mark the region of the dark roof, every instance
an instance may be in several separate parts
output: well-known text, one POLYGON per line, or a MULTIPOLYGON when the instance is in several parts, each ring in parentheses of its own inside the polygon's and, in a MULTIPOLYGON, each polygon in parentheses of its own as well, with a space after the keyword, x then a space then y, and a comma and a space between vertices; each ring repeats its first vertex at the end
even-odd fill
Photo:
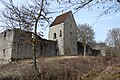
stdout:
POLYGON ((50 26, 51 27, 55 25, 59 24, 65 21, 65 20, 68 16, 70 12, 71 14, 71 11, 68 12, 61 15, 57 16, 50 26))

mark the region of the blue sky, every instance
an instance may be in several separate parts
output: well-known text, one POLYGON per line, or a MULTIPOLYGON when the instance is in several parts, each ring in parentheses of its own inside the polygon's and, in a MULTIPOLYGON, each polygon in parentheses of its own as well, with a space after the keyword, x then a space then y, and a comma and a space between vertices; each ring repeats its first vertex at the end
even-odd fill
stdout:
MULTIPOLYGON (((86 23, 90 25, 90 27, 91 25, 95 33, 95 40, 98 42, 104 42, 106 40, 107 36, 107 32, 111 29, 115 27, 120 27, 120 13, 116 13, 112 14, 114 13, 110 14, 104 15, 100 18, 98 17, 100 13, 100 11, 103 11, 101 10, 96 10, 88 11, 87 9, 85 10, 86 9, 81 9, 81 10, 74 14, 74 17, 77 24, 82 24, 86 23)), ((45 38, 49 37, 47 36, 48 32, 48 27, 47 30, 44 30, 44 34, 46 34, 45 37, 45 38)), ((53 18, 54 21, 55 17, 63 13, 58 13, 60 14, 55 14, 53 18)))
POLYGON ((104 15, 100 18, 96 16, 100 16, 98 15, 103 11, 98 9, 97 9, 90 11, 83 9, 85 10, 81 10, 74 15, 76 20, 77 24, 81 24, 86 23, 90 24, 94 30, 95 34, 95 39, 97 42, 101 42, 102 40, 102 42, 106 40, 104 39, 106 39, 108 30, 109 30, 115 27, 120 27, 120 13, 116 13, 112 14, 114 13, 110 14, 104 15))
MULTIPOLYGON (((74 18, 75 18, 77 24, 82 24, 87 23, 94 29, 95 35, 95 40, 98 42, 102 42, 100 41, 104 42, 107 36, 107 34, 108 30, 109 30, 115 27, 120 27, 120 12, 116 13, 115 13, 104 15, 98 20, 97 21, 99 14, 104 10, 100 9, 94 9, 94 8, 90 11, 89 11, 85 8, 78 11, 78 12, 74 14, 74 18)), ((40 31, 41 29, 44 33, 44 38, 47 38, 48 36, 48 32, 49 28, 47 26, 47 28, 42 30, 42 29, 39 28, 40 31)), ((55 17, 61 14, 62 14, 62 12, 60 13, 53 14, 51 15, 53 18, 54 21, 55 17)), ((23 0, 14 0, 17 4, 17 2, 21 3, 22 1, 22 5, 24 3, 23 0)), ((53 7, 55 7, 57 9, 58 6, 55 6, 53 2, 52 8, 53 7)), ((1 3, 0 9, 4 8, 3 7, 2 4, 1 3)), ((28 0, 24 1, 26 2, 28 0)))
MULTIPOLYGON (((120 12, 116 13, 107 14, 100 17, 101 18, 97 17, 104 11, 102 8, 98 9, 93 7, 93 8, 92 10, 88 10, 88 8, 84 8, 80 10, 76 13, 75 12, 74 17, 75 19, 77 24, 82 24, 86 23, 90 25, 90 27, 91 25, 95 33, 95 40, 98 42, 104 42, 106 40, 107 36, 107 32, 111 29, 115 27, 120 27, 120 12)), ((48 30, 49 30, 47 27, 47 30, 44 30, 45 38, 49 37, 47 36, 48 32, 48 30)), ((61 13, 55 14, 53 15, 53 19, 54 21, 55 17, 63 13, 61 12, 61 13)), ((112 4, 110 3, 108 3, 107 6, 112 4)), ((53 7, 57 7, 55 6, 53 5, 53 7)), ((64 10, 63 14, 65 12, 64 10)))

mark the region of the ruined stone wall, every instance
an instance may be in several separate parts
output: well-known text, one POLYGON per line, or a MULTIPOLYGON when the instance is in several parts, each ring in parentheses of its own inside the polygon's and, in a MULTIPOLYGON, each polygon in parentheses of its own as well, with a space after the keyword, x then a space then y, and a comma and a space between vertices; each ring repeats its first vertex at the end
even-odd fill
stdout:
POLYGON ((43 39, 42 38, 41 43, 40 42, 37 48, 37 53, 38 51, 40 55, 45 56, 54 56, 58 55, 58 50, 57 43, 58 42, 49 40, 43 39))
POLYGON ((89 56, 99 56, 97 55, 101 56, 101 54, 100 50, 91 48, 90 45, 87 45, 86 48, 86 54, 89 56))
POLYGON ((7 30, 1 33, 0 34, 0 59, 5 60, 10 60, 11 59, 12 47, 13 41, 13 37, 14 33, 10 30, 7 30))
MULTIPOLYGON (((32 37, 33 33, 31 32, 24 31, 14 30, 14 38, 13 43, 14 41, 13 47, 12 58, 14 58, 18 57, 20 59, 28 58, 32 58, 33 53, 33 49, 32 42, 31 42, 33 38, 32 37)), ((44 39, 42 39, 42 38, 38 36, 37 40, 36 51, 36 55, 37 57, 44 56, 49 56, 56 55, 56 41, 52 41, 44 39)))
POLYGON ((32 37, 32 33, 31 32, 27 32, 19 29, 15 29, 13 30, 14 34, 13 44, 12 53, 12 58, 32 58, 32 46, 30 40, 32 37))
MULTIPOLYGON (((87 45, 86 48, 86 55, 89 56, 101 56, 101 51, 96 49, 91 48, 90 45, 87 45)), ((84 55, 84 48, 81 42, 78 41, 77 44, 78 51, 78 55, 84 55)))
POLYGON ((95 47, 93 48, 95 49, 99 49, 103 57, 104 56, 106 55, 106 44, 104 43, 96 43, 95 47))
MULTIPOLYGON (((32 34, 34 33, 26 31, 25 31, 18 29, 15 29, 11 30, 7 30, 1 33, 0 34, 0 60, 8 60, 8 61, 12 59, 19 59, 32 58, 33 52, 32 42, 31 42, 33 38, 32 39, 32 34)), ((37 42, 36 49, 37 47, 36 51, 36 55, 37 57, 44 56, 50 56, 57 55, 58 49, 57 50, 57 45, 56 41, 52 41, 44 39, 43 39, 40 37, 38 37, 37 42)))

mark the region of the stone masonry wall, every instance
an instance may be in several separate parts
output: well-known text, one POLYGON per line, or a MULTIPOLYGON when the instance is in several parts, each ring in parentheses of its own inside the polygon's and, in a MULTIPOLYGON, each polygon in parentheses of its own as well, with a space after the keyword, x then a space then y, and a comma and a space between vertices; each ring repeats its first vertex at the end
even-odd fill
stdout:
POLYGON ((64 51, 66 55, 67 55, 71 54, 69 55, 77 55, 77 26, 73 16, 72 13, 69 15, 69 18, 68 16, 64 23, 65 28, 64 33, 64 48, 65 46, 64 51))
POLYGON ((0 60, 10 60, 11 59, 12 47, 13 41, 13 37, 14 33, 10 30, 7 30, 1 33, 0 34, 0 60))
MULTIPOLYGON (((13 43, 14 42, 13 46, 14 46, 12 54, 12 58, 16 58, 17 57, 21 59, 24 58, 22 59, 27 58, 32 58, 33 51, 32 42, 31 43, 32 39, 32 34, 34 33, 24 31, 23 33, 21 30, 20 35, 21 33, 20 38, 19 35, 15 33, 18 33, 18 30, 13 32, 15 32, 14 39, 13 43), (18 40, 18 37, 21 39, 18 40)), ((38 36, 37 40, 36 51, 36 55, 37 57, 44 56, 51 56, 56 55, 57 51, 56 53, 57 50, 56 45, 56 41, 52 41, 44 39, 42 39, 42 38, 38 36)))
MULTIPOLYGON (((12 30, 7 30, 1 33, 0 34, 0 59, 3 60, 9 60, 17 58, 18 59, 32 58, 33 50, 31 42, 33 38, 32 37, 32 32, 29 32, 18 29, 14 29, 12 30)), ((37 57, 44 56, 50 56, 57 55, 57 49, 58 51, 56 41, 52 41, 44 39, 43 39, 40 37, 38 37, 38 42, 36 46, 37 47, 36 51, 36 55, 37 57)))
POLYGON ((64 55, 64 23, 63 23, 50 27, 49 32, 49 40, 57 41, 57 44, 59 48, 58 51, 58 55, 64 55), (55 36, 56 33, 56 38, 54 38, 55 36))

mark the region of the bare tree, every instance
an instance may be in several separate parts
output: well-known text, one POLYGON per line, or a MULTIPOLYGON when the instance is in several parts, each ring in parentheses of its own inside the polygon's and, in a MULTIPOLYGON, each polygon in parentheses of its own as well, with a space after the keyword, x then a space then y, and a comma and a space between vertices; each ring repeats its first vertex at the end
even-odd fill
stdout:
POLYGON ((92 28, 92 27, 87 24, 81 24, 83 25, 78 25, 78 29, 77 33, 78 41, 82 42, 84 47, 84 57, 85 59, 86 51, 86 47, 87 45, 95 42, 94 40, 94 36, 95 34, 92 28))
POLYGON ((49 19, 52 17, 47 17, 48 13, 48 9, 47 9, 49 6, 49 2, 48 4, 47 0, 30 0, 32 1, 30 5, 29 3, 26 7, 25 5, 20 6, 16 6, 13 2, 12 0, 9 0, 9 3, 4 1, 5 0, 0 0, 4 5, 5 5, 6 9, 7 10, 1 11, 2 16, 3 15, 2 19, 3 17, 3 20, 1 20, 5 25, 3 26, 10 28, 20 27, 20 29, 28 30, 32 31, 32 29, 34 29, 33 34, 34 32, 34 38, 32 39, 33 53, 33 63, 35 71, 36 78, 37 80, 41 80, 41 79, 40 75, 41 76, 38 70, 36 62, 36 52, 37 36, 37 29, 38 25, 40 27, 45 26, 46 21, 47 22, 49 23, 49 19))
POLYGON ((119 57, 120 55, 119 53, 120 49, 120 28, 112 28, 112 29, 108 31, 107 36, 106 43, 108 44, 108 48, 106 50, 106 55, 108 56, 112 56, 119 57))
POLYGON ((95 8, 99 9, 103 9, 103 12, 99 14, 101 15, 99 16, 106 14, 112 13, 120 11, 120 0, 57 0, 61 5, 62 3, 67 5, 64 7, 63 6, 63 10, 65 10, 72 9, 76 12, 85 7, 89 10, 95 9, 95 8))
POLYGON ((114 47, 119 47, 120 45, 120 28, 114 28, 110 30, 109 29, 107 36, 106 42, 107 42, 109 46, 114 47))

